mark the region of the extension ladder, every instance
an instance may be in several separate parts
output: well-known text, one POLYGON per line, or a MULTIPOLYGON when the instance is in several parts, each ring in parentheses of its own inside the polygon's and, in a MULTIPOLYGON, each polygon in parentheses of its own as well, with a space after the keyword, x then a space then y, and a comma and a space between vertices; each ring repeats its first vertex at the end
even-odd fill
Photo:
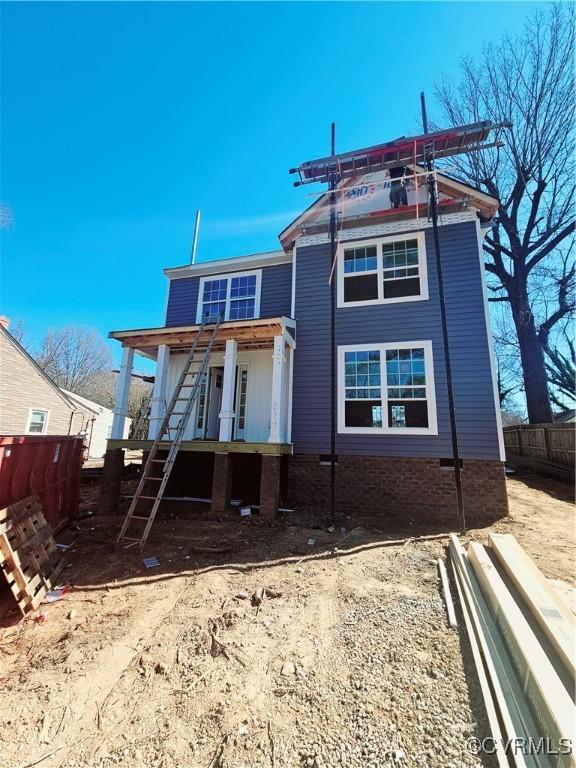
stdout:
POLYGON ((195 360, 202 335, 206 332, 204 319, 200 325, 183 369, 146 462, 136 491, 127 513, 117 540, 117 545, 124 544, 126 549, 137 544, 142 552, 151 529, 160 504, 194 406, 200 394, 203 379, 206 375, 211 351, 221 323, 220 316, 212 327, 211 334, 198 370, 193 372, 190 369, 195 360), (173 416, 181 417, 176 427, 170 427, 170 421, 173 416), (150 487, 154 483, 159 483, 156 491, 151 491, 150 487), (164 458, 158 456, 161 451, 168 451, 164 458), (140 534, 132 533, 131 528, 140 529, 140 534), (176 405, 184 403, 180 410, 175 410, 176 405), (175 432, 173 439, 170 432, 175 432))

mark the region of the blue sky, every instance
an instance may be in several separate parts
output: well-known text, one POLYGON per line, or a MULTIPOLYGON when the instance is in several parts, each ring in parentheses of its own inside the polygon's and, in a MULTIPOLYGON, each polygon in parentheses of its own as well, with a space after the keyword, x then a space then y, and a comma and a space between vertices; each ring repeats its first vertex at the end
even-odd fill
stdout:
POLYGON ((461 55, 478 53, 483 41, 499 38, 504 30, 519 30, 527 14, 540 4, 519 2, 336 3, 2 3, 2 198, 13 210, 14 224, 3 236, 0 313, 25 321, 30 336, 36 343, 47 328, 72 322, 94 326, 105 336, 111 329, 162 325, 166 286, 161 268, 185 263, 189 257, 195 210, 202 209, 198 258, 213 259, 278 248, 277 233, 311 200, 309 188, 294 190, 288 168, 328 152, 330 121, 337 123, 337 149, 342 151, 419 130, 419 91, 426 91, 431 111, 433 81, 456 70, 461 55))

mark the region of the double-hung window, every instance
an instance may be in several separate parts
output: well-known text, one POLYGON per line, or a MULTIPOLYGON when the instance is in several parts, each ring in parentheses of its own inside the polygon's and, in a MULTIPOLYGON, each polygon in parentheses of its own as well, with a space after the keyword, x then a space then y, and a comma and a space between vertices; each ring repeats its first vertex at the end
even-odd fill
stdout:
POLYGON ((214 323, 219 316, 224 321, 230 321, 255 318, 259 317, 260 301, 261 271, 255 271, 210 277, 200 278, 199 297, 197 312, 197 323, 203 319, 214 323))
POLYGON ((338 306, 342 307, 372 304, 401 302, 428 299, 428 293, 425 245, 424 234, 420 232, 414 234, 390 237, 340 245, 338 257, 338 306))
POLYGON ((339 433, 437 434, 437 428, 432 353, 432 345, 429 341, 364 345, 340 346, 339 351, 339 433))
POLYGON ((27 430, 28 434, 45 434, 47 429, 48 419, 48 410, 32 409, 29 414, 28 425, 27 430))

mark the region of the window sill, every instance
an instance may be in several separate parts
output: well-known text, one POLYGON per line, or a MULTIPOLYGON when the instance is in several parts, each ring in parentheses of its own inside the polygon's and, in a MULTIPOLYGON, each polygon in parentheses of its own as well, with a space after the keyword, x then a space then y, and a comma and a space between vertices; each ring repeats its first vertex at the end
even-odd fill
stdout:
POLYGON ((408 428, 380 428, 358 427, 345 427, 338 429, 338 434, 348 434, 382 436, 383 435, 394 435, 398 436, 407 435, 425 435, 438 436, 438 431, 431 428, 420 428, 414 427, 408 428))
POLYGON ((429 299, 429 295, 418 295, 420 296, 401 297, 386 299, 376 299, 360 301, 346 302, 337 302, 337 309, 353 307, 383 305, 403 303, 411 303, 417 301, 424 301, 429 299))

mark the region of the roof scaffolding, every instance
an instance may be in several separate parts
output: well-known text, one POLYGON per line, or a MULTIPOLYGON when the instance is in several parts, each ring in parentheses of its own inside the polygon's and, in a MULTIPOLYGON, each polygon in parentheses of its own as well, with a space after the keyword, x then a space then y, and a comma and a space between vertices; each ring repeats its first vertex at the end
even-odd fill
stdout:
POLYGON ((503 145, 499 140, 487 142, 492 131, 510 127, 509 122, 495 123, 488 121, 482 121, 477 123, 410 137, 403 137, 396 140, 349 152, 342 153, 302 163, 299 167, 290 169, 290 174, 299 174, 299 180, 294 182, 294 186, 316 182, 329 183, 334 175, 340 180, 366 174, 411 165, 424 164, 430 156, 437 159, 503 145))

